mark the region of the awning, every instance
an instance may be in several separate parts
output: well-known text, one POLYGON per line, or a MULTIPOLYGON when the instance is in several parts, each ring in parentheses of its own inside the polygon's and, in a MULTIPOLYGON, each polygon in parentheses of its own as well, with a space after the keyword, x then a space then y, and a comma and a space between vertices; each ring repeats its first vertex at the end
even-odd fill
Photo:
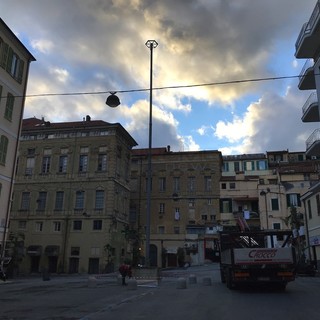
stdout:
POLYGON ((29 254, 31 256, 40 256, 42 253, 42 246, 32 245, 30 246, 29 246, 27 250, 27 254, 29 254))
POLYGON ((45 251, 45 255, 48 256, 58 256, 59 254, 59 246, 53 245, 48 245, 47 247, 46 245, 45 251))

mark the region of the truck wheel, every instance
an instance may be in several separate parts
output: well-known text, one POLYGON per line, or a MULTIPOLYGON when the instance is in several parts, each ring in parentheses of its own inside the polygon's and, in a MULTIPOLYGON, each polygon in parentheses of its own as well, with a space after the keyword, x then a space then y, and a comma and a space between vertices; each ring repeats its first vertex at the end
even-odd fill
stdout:
POLYGON ((220 269, 220 273, 221 281, 222 283, 226 283, 226 279, 224 270, 222 269, 220 269))

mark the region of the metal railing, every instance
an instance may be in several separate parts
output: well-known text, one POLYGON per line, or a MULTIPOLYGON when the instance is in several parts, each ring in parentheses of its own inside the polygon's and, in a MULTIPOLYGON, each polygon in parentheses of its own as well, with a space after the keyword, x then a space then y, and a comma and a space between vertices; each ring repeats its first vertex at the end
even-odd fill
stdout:
POLYGON ((310 18, 308 22, 303 24, 302 28, 300 32, 297 40, 295 46, 297 51, 298 47, 299 48, 304 37, 309 34, 312 33, 314 27, 319 19, 320 13, 320 0, 318 0, 312 13, 310 18))
POLYGON ((311 93, 304 105, 303 104, 302 111, 303 115, 304 115, 310 106, 310 105, 314 103, 318 103, 317 92, 312 92, 314 93, 311 93))
POLYGON ((312 58, 308 58, 310 59, 307 59, 299 75, 299 79, 300 83, 301 81, 304 77, 306 72, 309 68, 313 68, 314 66, 314 62, 312 58))
POLYGON ((319 141, 320 141, 320 129, 316 129, 310 136, 306 141, 306 148, 307 150, 312 146, 314 142, 319 141))

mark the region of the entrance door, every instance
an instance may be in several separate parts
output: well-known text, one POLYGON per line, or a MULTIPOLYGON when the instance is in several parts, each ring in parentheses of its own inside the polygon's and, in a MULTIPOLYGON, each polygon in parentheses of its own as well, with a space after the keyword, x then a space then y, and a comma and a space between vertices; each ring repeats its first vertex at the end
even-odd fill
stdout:
POLYGON ((88 273, 91 274, 98 274, 99 272, 99 258, 89 258, 89 262, 88 273))
POLYGON ((75 273, 79 273, 79 258, 70 258, 69 261, 69 272, 70 274, 75 273))
POLYGON ((157 246, 152 244, 150 246, 150 266, 153 267, 157 267, 157 246))
POLYGON ((48 259, 48 268, 50 273, 56 273, 57 271, 57 265, 58 257, 56 256, 49 256, 48 259))
POLYGON ((37 273, 39 272, 40 256, 30 256, 31 261, 30 264, 30 272, 33 273, 37 273))

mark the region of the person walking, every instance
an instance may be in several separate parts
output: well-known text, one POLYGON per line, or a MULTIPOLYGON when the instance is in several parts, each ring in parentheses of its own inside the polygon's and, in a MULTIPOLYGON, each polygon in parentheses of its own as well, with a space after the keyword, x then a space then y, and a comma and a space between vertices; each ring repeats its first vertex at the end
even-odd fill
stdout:
POLYGON ((119 271, 122 277, 122 284, 123 286, 127 285, 125 280, 127 276, 130 278, 132 277, 132 273, 131 266, 127 264, 123 263, 119 268, 119 271))

